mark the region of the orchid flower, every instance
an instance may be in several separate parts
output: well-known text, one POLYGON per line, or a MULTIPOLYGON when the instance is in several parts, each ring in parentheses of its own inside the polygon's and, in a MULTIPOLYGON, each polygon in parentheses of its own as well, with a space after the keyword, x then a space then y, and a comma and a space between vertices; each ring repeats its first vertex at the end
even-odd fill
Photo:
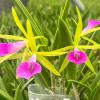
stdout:
POLYGON ((37 62, 36 61, 36 55, 33 55, 29 60, 29 61, 22 62, 17 68, 16 72, 17 76, 16 74, 17 78, 22 78, 29 79, 34 76, 40 73, 41 73, 42 69, 40 64, 37 62))
POLYGON ((17 42, 0 43, 0 63, 8 59, 15 59, 22 58, 22 60, 21 64, 17 67, 16 72, 16 77, 21 78, 29 79, 34 76, 38 74, 42 71, 41 65, 36 61, 38 61, 45 67, 54 74, 60 76, 59 72, 55 69, 55 67, 43 56, 58 56, 68 53, 65 51, 57 50, 46 52, 38 52, 38 45, 36 44, 36 40, 42 38, 46 43, 47 39, 43 36, 34 36, 32 29, 31 23, 30 22, 28 18, 26 22, 27 32, 24 28, 20 21, 14 8, 12 8, 12 14, 15 22, 18 27, 21 31, 23 33, 24 37, 17 36, 11 35, 6 35, 0 34, 0 38, 14 40, 17 42), (24 47, 25 52, 18 53, 20 50, 21 52, 24 47), (24 59, 26 58, 30 60, 28 60, 24 59))
POLYGON ((90 30, 96 27, 96 26, 100 25, 100 21, 96 20, 89 20, 88 23, 87 28, 86 26, 83 30, 83 33, 86 31, 90 30))
POLYGON ((4 56, 8 55, 12 53, 15 53, 19 51, 24 47, 25 47, 25 41, 18 41, 20 42, 10 43, 0 43, 0 56, 4 56))
POLYGON ((69 53, 68 52, 67 58, 69 62, 72 62, 76 64, 82 64, 86 62, 88 57, 87 56, 85 52, 81 51, 76 48, 75 47, 74 51, 73 51, 69 53))
MULTIPOLYGON (((8 43, 0 43, 0 56, 4 56, 8 55, 13 54, 19 51, 26 46, 32 50, 30 51, 34 53, 35 51, 36 53, 36 45, 34 37, 32 34, 32 30, 30 22, 27 20, 27 34, 20 22, 14 9, 13 7, 12 11, 14 18, 17 24, 17 26, 18 24, 20 28, 24 34, 24 35, 26 38, 25 40, 11 43, 12 42, 8 43)), ((36 54, 35 56, 33 55, 30 59, 29 61, 25 61, 23 62, 17 67, 16 74, 18 78, 22 78, 29 79, 33 76, 40 73, 42 69, 40 64, 37 62, 36 61, 36 54)))
MULTIPOLYGON (((84 63, 88 60, 87 57, 86 53, 82 51, 80 51, 76 48, 74 48, 74 51, 73 51, 69 53, 68 52, 67 58, 69 62, 72 62, 76 64, 80 64, 84 63)), ((89 20, 88 23, 87 27, 84 28, 82 32, 84 33, 86 31, 91 30, 91 29, 96 27, 96 26, 100 25, 100 21, 96 20, 89 20)))
POLYGON ((89 19, 88 24, 84 29, 82 23, 82 18, 79 10, 78 9, 77 7, 78 21, 79 22, 75 25, 77 25, 74 37, 73 44, 69 46, 67 46, 63 48, 59 49, 62 51, 67 51, 67 50, 71 51, 67 53, 69 54, 67 54, 65 59, 62 64, 59 70, 60 73, 65 69, 69 62, 71 62, 77 64, 81 64, 85 63, 90 70, 95 73, 95 71, 90 60, 89 59, 89 58, 85 52, 85 50, 83 53, 83 50, 92 49, 100 49, 100 45, 91 39, 90 39, 87 37, 86 36, 87 34, 100 30, 100 27, 96 27, 99 25, 100 25, 100 21, 96 20, 90 20, 89 19), (81 38, 82 38, 91 43, 91 45, 84 45, 80 44, 80 42, 81 38))

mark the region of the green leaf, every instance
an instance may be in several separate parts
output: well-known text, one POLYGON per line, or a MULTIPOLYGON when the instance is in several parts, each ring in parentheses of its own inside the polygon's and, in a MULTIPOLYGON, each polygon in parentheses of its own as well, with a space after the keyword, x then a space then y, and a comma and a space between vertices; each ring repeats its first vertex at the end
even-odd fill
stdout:
POLYGON ((60 18, 64 19, 65 20, 67 18, 69 9, 70 4, 70 0, 66 0, 66 2, 63 9, 61 11, 60 18))
POLYGON ((95 95, 93 94, 94 95, 93 100, 100 100, 100 85, 99 85, 95 92, 95 95))
POLYGON ((12 0, 17 6, 20 10, 21 12, 22 10, 22 12, 27 19, 29 19, 29 21, 30 21, 32 26, 34 30, 36 35, 42 35, 42 34, 34 18, 35 17, 32 17, 26 8, 20 0, 12 0))
POLYGON ((89 99, 87 100, 100 100, 100 85, 96 85, 94 89, 92 89, 92 91, 90 95, 89 94, 89 99))
POLYGON ((89 59, 88 57, 88 61, 85 63, 88 67, 93 73, 96 73, 92 65, 90 60, 89 59))
POLYGON ((79 84, 80 86, 81 84, 83 88, 84 87, 90 90, 90 88, 85 84, 79 81, 73 80, 68 80, 69 82, 73 82, 79 84))
POLYGON ((75 34, 74 39, 74 44, 76 47, 79 43, 82 32, 82 20, 81 15, 77 7, 78 19, 79 21, 78 22, 75 34))
POLYGON ((20 21, 14 8, 12 6, 12 14, 15 22, 18 27, 23 33, 26 38, 27 36, 26 32, 20 21))
POLYGON ((21 91, 21 84, 19 84, 15 91, 14 100, 25 100, 23 99, 20 89, 21 91))
MULTIPOLYGON (((80 81, 80 82, 85 84, 89 83, 88 80, 90 80, 93 76, 94 78, 95 74, 90 72, 83 74, 83 76, 81 80, 80 81)), ((79 90, 80 89, 82 88, 80 84, 77 86, 79 90)), ((91 88, 92 87, 88 86, 90 89, 91 91, 91 88)), ((82 74, 82 71, 81 72, 82 74)))
POLYGON ((66 0, 66 2, 63 8, 63 10, 62 8, 59 16, 58 23, 55 35, 54 40, 52 47, 52 50, 64 47, 68 45, 72 45, 73 44, 72 35, 69 31, 68 22, 67 17, 69 9, 70 1, 68 0, 66 0), (67 22, 67 24, 65 23, 67 22), (66 19, 66 22, 65 21, 66 19))
POLYGON ((0 89, 0 99, 3 100, 13 100, 13 99, 9 94, 4 91, 0 89))
MULTIPOLYGON (((21 91, 22 93, 26 87, 34 80, 34 77, 33 77, 30 79, 22 86, 21 91)), ((20 86, 19 85, 19 87, 20 87, 20 86)))
POLYGON ((59 73, 63 72, 65 68, 66 68, 69 62, 66 58, 66 56, 60 68, 59 73))
POLYGON ((55 39, 54 40, 52 49, 55 50, 53 49, 58 49, 66 46, 67 45, 72 45, 73 44, 72 35, 73 34, 69 33, 68 28, 66 24, 63 19, 59 18, 59 26, 55 36, 55 39), (63 42, 62 43, 62 41, 63 41, 63 42))
POLYGON ((54 74, 58 76, 60 76, 59 72, 58 72, 52 64, 45 58, 39 55, 37 55, 37 60, 46 68, 54 74))
POLYGON ((96 87, 100 80, 100 70, 96 75, 91 85, 91 87, 92 89, 96 87))
MULTIPOLYGON (((73 63, 69 62, 69 63, 66 69, 65 70, 65 74, 67 71, 68 75, 69 76, 65 76, 69 79, 75 80, 76 78, 76 70, 77 66, 73 63)), ((67 74, 66 73, 66 75, 67 75, 67 74)))
POLYGON ((7 90, 4 83, 2 78, 1 77, 0 75, 0 89, 4 91, 5 92, 7 92, 7 90))

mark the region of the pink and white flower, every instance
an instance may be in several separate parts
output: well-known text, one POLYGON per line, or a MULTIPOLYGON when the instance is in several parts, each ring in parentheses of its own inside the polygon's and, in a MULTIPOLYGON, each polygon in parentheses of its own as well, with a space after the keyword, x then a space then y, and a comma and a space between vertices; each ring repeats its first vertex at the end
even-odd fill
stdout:
MULTIPOLYGON (((40 73, 42 70, 41 65, 37 62, 36 61, 36 55, 34 55, 29 59, 31 60, 23 62, 17 67, 16 71, 16 75, 18 78, 22 78, 29 79, 33 76, 35 76, 35 75, 40 73)), ((10 54, 15 53, 19 51, 23 48, 24 48, 26 44, 25 41, 18 41, 20 42, 8 43, 0 43, 0 56, 5 56, 10 54)))
POLYGON ((19 51, 25 46, 25 42, 23 41, 17 41, 19 42, 9 43, 0 43, 0 56, 5 56, 10 54, 15 53, 19 51))
POLYGON ((100 21, 96 20, 89 20, 88 23, 87 27, 84 28, 83 31, 84 32, 96 27, 99 25, 100 25, 100 21))
POLYGON ((76 64, 82 64, 86 62, 88 57, 87 58, 87 54, 85 52, 81 51, 76 48, 75 47, 74 51, 73 51, 69 53, 68 52, 67 59, 69 62, 72 62, 76 64))
POLYGON ((23 62, 18 66, 16 71, 16 75, 18 78, 22 78, 29 79, 34 76, 40 73, 41 73, 42 69, 41 65, 37 62, 36 61, 36 57, 34 54, 31 59, 28 61, 23 62))

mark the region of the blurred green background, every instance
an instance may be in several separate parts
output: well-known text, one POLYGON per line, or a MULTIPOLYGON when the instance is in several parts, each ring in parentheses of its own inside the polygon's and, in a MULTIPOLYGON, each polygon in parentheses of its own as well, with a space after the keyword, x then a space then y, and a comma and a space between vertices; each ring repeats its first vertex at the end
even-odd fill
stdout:
MULTIPOLYGON (((51 33, 51 37, 53 38, 52 33, 56 33, 55 32, 57 21, 57 19, 59 15, 61 7, 64 5, 65 1, 66 0, 59 0, 59 3, 58 0, 22 0, 23 2, 26 6, 30 12, 32 16, 36 17, 36 18, 41 26, 42 26, 42 29, 46 35, 49 35, 45 33, 47 33, 47 32, 51 33)), ((13 34, 17 31, 13 31, 17 29, 15 28, 11 28, 15 26, 15 25, 12 19, 11 13, 11 9, 10 9, 12 5, 11 2, 11 0, 0 0, 0 8, 1 12, 0 17, 0 33, 6 33, 10 34, 14 33, 13 34), (8 9, 9 7, 9 11, 8 9)), ((85 10, 81 13, 83 17, 83 22, 85 26, 87 24, 87 20, 92 19, 100 19, 100 0, 81 0, 81 1, 83 4, 85 8, 85 10), (84 19, 85 17, 85 21, 84 19)), ((96 41, 100 42, 100 40, 97 35, 96 37, 96 41)), ((71 0, 69 1, 73 1, 75 0, 71 0)))

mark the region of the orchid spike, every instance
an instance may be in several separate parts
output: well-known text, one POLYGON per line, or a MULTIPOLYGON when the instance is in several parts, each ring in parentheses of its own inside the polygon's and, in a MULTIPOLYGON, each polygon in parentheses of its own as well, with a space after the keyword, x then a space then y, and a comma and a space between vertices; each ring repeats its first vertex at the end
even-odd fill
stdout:
POLYGON ((67 56, 68 61, 71 62, 75 63, 76 64, 81 64, 86 62, 88 57, 87 58, 87 54, 85 52, 81 51, 80 51, 76 48, 75 47, 74 51, 70 52, 67 56))
POLYGON ((36 61, 36 57, 34 54, 30 59, 29 61, 24 62, 19 65, 16 71, 17 76, 16 74, 16 76, 19 78, 22 78, 29 79, 34 76, 40 73, 41 73, 42 69, 40 64, 37 62, 36 61))
POLYGON ((0 56, 5 56, 10 54, 15 53, 21 50, 25 45, 25 41, 18 41, 20 42, 10 43, 0 43, 0 56))
POLYGON ((83 29, 83 32, 87 31, 98 26, 99 24, 100 26, 100 21, 96 20, 89 20, 88 23, 87 27, 83 29))

